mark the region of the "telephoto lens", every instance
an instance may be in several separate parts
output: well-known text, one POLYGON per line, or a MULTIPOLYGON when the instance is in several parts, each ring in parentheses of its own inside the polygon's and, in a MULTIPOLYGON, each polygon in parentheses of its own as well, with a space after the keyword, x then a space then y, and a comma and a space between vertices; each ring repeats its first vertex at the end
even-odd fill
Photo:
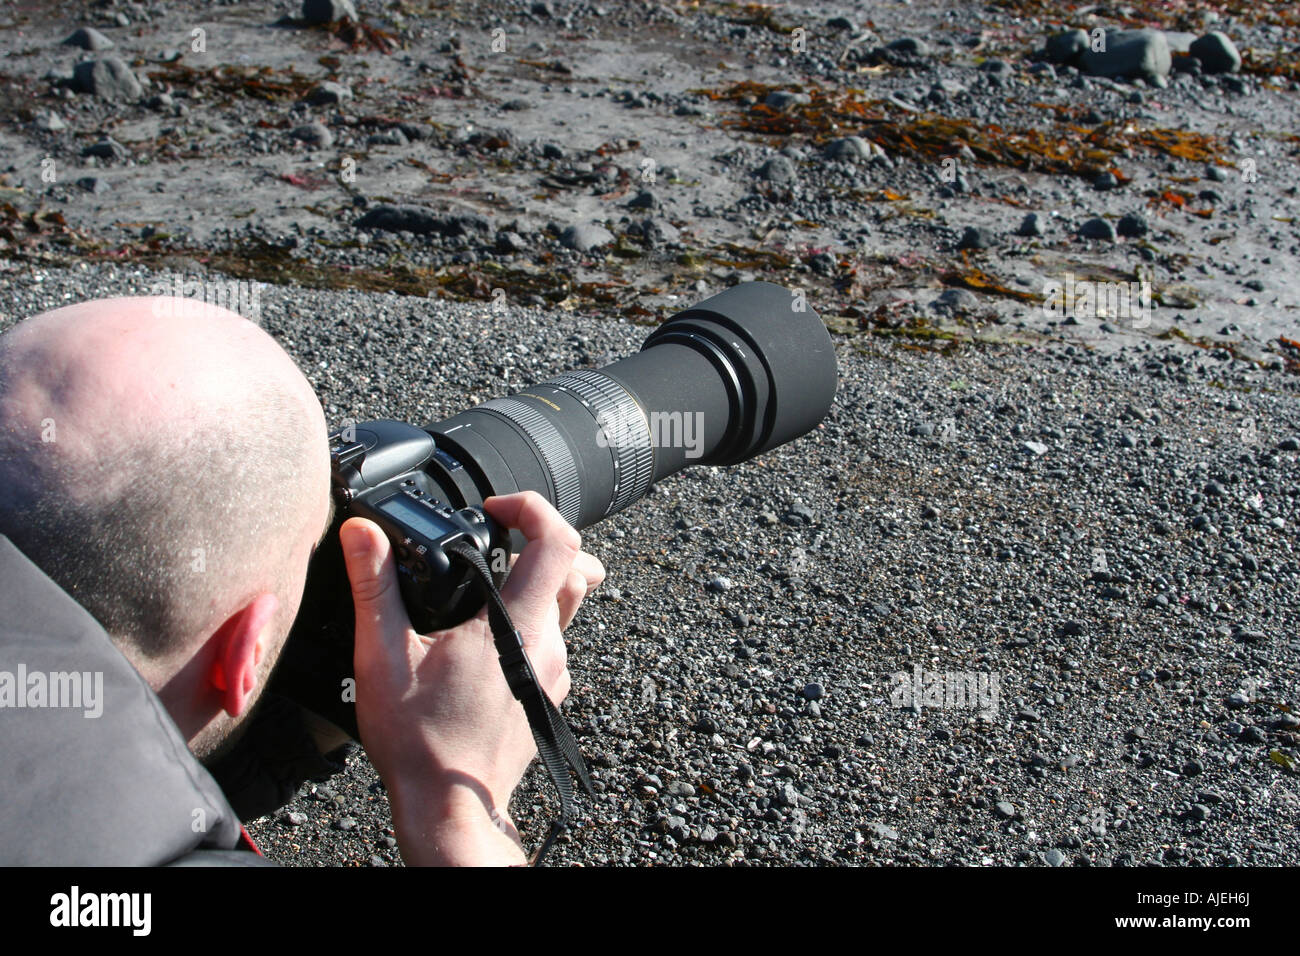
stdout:
MULTIPOLYGON (((815 429, 829 410, 838 382, 833 346, 824 324, 799 294, 767 282, 739 284, 671 317, 649 335, 639 353, 600 369, 573 370, 422 428, 391 421, 358 423, 336 435, 333 455, 337 521, 312 561, 299 614, 272 686, 356 736, 354 709, 337 691, 352 672, 353 608, 337 532, 355 502, 378 502, 382 512, 403 494, 441 522, 491 496, 530 490, 543 494, 577 530, 588 527, 642 499, 651 485, 693 464, 728 465, 740 463, 815 429)), ((437 593, 457 595, 429 618, 448 628, 476 614, 487 597, 480 586, 438 588, 437 593)), ((519 551, 525 543, 518 532, 510 532, 509 550, 519 551)), ((507 539, 498 528, 492 534, 499 552, 507 539)))

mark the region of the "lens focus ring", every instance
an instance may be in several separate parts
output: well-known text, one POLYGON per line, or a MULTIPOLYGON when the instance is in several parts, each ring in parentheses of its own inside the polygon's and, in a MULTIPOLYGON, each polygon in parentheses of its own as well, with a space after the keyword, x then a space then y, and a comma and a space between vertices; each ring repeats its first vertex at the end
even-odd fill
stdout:
POLYGON ((649 426, 644 411, 625 388, 609 377, 595 370, 576 370, 547 381, 543 385, 567 392, 584 405, 605 432, 608 447, 613 454, 614 488, 605 516, 613 514, 643 497, 653 478, 654 455, 649 426))
POLYGON ((560 515, 572 525, 576 526, 581 516, 581 489, 576 465, 569 446, 550 420, 529 405, 512 398, 497 398, 482 404, 477 408, 496 412, 517 425, 527 434, 541 455, 552 480, 556 499, 555 506, 560 515))

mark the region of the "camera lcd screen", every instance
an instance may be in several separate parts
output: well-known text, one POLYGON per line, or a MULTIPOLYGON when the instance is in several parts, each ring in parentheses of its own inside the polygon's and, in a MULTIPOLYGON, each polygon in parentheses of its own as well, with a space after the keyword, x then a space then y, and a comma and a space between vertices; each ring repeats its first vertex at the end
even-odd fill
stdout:
POLYGON ((449 534, 459 531, 459 528, 435 512, 412 501, 404 494, 398 494, 379 503, 377 507, 420 534, 432 541, 436 541, 449 534))

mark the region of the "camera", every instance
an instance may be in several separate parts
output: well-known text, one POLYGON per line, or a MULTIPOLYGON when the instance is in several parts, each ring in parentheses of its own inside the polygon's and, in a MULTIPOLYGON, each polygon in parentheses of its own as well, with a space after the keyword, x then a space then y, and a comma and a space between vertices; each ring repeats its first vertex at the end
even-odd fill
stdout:
POLYGON ((766 282, 741 283, 669 318, 650 333, 639 352, 601 369, 577 369, 423 427, 395 421, 370 421, 347 426, 330 437, 336 521, 310 564, 303 602, 271 686, 356 737, 355 706, 339 691, 352 671, 354 611, 338 534, 340 523, 355 514, 375 521, 392 541, 403 600, 415 628, 422 633, 452 627, 477 614, 488 597, 482 576, 449 553, 467 543, 482 555, 498 588, 508 572, 509 556, 526 544, 519 532, 501 528, 479 508, 485 498, 533 489, 546 497, 572 526, 581 531, 642 499, 652 485, 691 464, 731 466, 806 434, 826 417, 838 385, 834 349, 825 325, 800 294, 766 282))

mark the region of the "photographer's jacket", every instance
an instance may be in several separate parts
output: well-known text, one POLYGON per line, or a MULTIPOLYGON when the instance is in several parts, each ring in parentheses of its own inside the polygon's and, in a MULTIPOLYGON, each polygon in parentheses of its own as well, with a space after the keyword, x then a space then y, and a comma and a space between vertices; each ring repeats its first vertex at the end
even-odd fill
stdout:
POLYGON ((120 865, 264 863, 256 853, 236 852, 241 843, 240 823, 214 779, 194 757, 158 697, 114 645, 97 621, 6 539, 0 535, 0 865, 120 865))

